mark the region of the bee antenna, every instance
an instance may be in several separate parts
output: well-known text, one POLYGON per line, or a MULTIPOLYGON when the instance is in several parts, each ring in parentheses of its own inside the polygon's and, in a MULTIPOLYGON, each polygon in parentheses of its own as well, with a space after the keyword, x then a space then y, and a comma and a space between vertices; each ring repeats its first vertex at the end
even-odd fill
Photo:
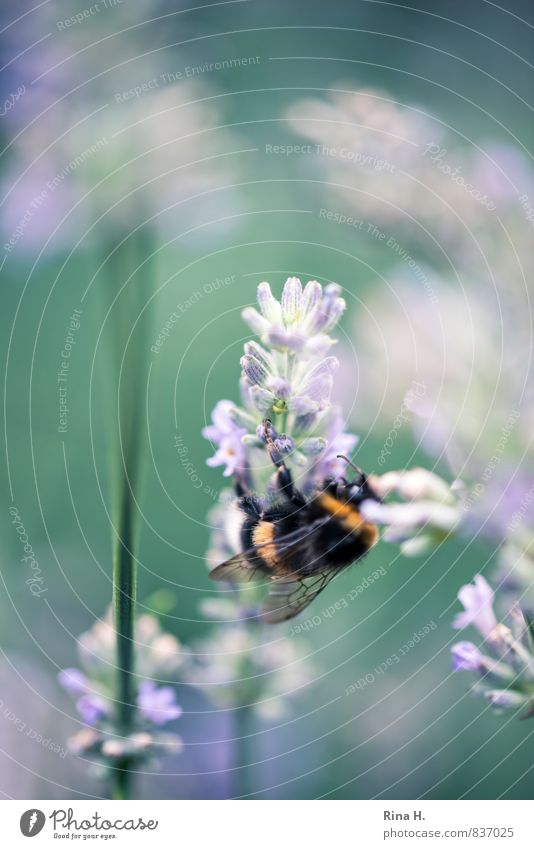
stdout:
POLYGON ((345 461, 349 465, 364 479, 366 478, 365 473, 346 456, 347 455, 339 454, 338 453, 337 458, 345 461))

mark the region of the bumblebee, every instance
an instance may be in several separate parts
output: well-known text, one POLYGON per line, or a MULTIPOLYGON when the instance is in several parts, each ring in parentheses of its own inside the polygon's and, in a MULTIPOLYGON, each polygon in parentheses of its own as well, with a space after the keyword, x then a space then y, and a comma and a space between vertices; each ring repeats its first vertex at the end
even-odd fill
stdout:
POLYGON ((276 469, 276 481, 279 497, 272 506, 264 508, 258 499, 246 489, 242 481, 236 479, 235 484, 243 519, 240 534, 243 551, 213 569, 209 576, 214 580, 240 583, 263 579, 268 585, 268 591, 258 614, 261 620, 270 623, 279 623, 293 618, 315 599, 338 573, 365 556, 378 539, 377 528, 362 517, 358 507, 366 499, 381 500, 373 490, 365 474, 341 455, 358 473, 353 481, 328 479, 307 499, 294 485, 291 474, 274 444, 272 425, 266 420, 265 425, 267 449, 276 469))

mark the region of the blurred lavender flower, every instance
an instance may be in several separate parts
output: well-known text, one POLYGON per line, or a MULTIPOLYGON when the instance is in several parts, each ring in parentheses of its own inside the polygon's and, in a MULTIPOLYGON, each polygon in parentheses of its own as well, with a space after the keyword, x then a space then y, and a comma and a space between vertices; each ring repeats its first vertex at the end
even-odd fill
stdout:
POLYGON ((484 639, 488 654, 484 655, 473 643, 465 641, 454 644, 451 649, 453 671, 462 670, 479 673, 480 678, 473 689, 474 693, 482 696, 498 711, 523 709, 523 718, 534 716, 534 638, 533 623, 516 607, 509 612, 512 628, 498 622, 493 608, 494 593, 487 581, 478 574, 474 583, 461 588, 458 597, 466 610, 457 615, 453 623, 453 628, 462 628, 473 625, 484 639))
POLYGON ((406 253, 406 245, 424 250, 437 268, 449 265, 449 250, 472 279, 474 269, 487 274, 487 261, 497 278, 513 264, 515 281, 521 282, 523 270, 514 253, 517 248, 522 261, 528 260, 529 222, 521 207, 522 199, 534 197, 534 171, 525 153, 517 146, 485 139, 469 146, 437 116, 415 104, 398 103, 388 92, 370 89, 352 91, 341 85, 331 91, 328 99, 307 98, 292 105, 288 111, 289 122, 295 133, 315 143, 314 170, 322 169, 334 193, 343 200, 347 214, 355 212, 364 225, 359 232, 362 238, 377 238, 380 231, 393 239, 388 245, 393 252, 406 253), (514 247, 510 243, 509 233, 514 233, 514 247))
MULTIPOLYGON (((216 623, 210 635, 195 645, 195 651, 189 672, 189 682, 200 688, 215 704, 225 708, 245 708, 260 719, 274 719, 286 714, 289 704, 301 689, 312 682, 316 673, 314 666, 307 658, 311 651, 304 641, 298 643, 278 633, 273 637, 272 628, 263 624, 255 617, 261 593, 253 583, 229 586, 224 594, 202 601, 201 608, 203 614, 216 623)), ((227 489, 221 492, 220 501, 208 514, 208 521, 212 530, 210 547, 206 556, 209 570, 240 551, 240 531, 242 516, 232 491, 227 489)))
POLYGON ((410 556, 418 555, 438 545, 457 529, 461 516, 459 504, 451 487, 437 475, 422 468, 407 471, 389 472, 381 476, 371 475, 370 481, 376 493, 382 498, 395 494, 403 500, 386 503, 379 503, 375 501, 365 501, 361 506, 361 512, 368 521, 384 526, 383 539, 390 542, 399 543, 404 554, 410 556))
MULTIPOLYGON (((206 221, 205 195, 210 197, 210 217, 217 218, 217 205, 223 202, 222 192, 210 191, 231 183, 236 171, 235 157, 231 155, 237 145, 226 131, 222 131, 216 153, 212 136, 205 128, 222 123, 212 108, 207 107, 204 89, 195 84, 165 85, 151 93, 149 105, 138 98, 89 114, 86 100, 83 112, 65 101, 55 104, 43 116, 26 126, 13 146, 9 170, 0 186, 4 218, 3 230, 6 243, 13 239, 10 251, 17 257, 19 244, 41 248, 46 238, 54 233, 47 250, 58 250, 78 242, 84 248, 119 240, 133 229, 143 225, 172 237, 177 235, 176 217, 182 202, 187 201, 187 222, 180 230, 189 231, 206 221)), ((224 197, 226 217, 233 203, 234 190, 229 188, 224 197)), ((214 228, 203 228, 203 238, 213 236, 214 228)))
POLYGON ((67 668, 58 673, 58 680, 63 688, 73 695, 85 693, 87 692, 89 686, 87 676, 80 670, 76 668, 67 668))
POLYGON ((275 720, 287 714, 289 706, 303 688, 310 685, 316 676, 316 669, 308 659, 310 648, 304 641, 297 642, 279 634, 273 635, 273 630, 261 625, 254 618, 255 607, 250 592, 235 590, 227 600, 208 600, 201 606, 204 614, 219 621, 210 635, 195 645, 195 661, 189 681, 200 688, 214 704, 222 708, 247 708, 261 720, 275 720))
POLYGON ((181 717, 182 709, 176 704, 174 688, 167 686, 158 686, 154 676, 171 675, 184 664, 185 654, 174 636, 162 632, 157 620, 153 615, 143 614, 137 620, 135 630, 135 644, 138 681, 136 700, 137 710, 134 731, 126 738, 118 736, 115 694, 115 636, 110 609, 105 617, 95 623, 91 629, 79 636, 79 652, 81 668, 66 668, 59 673, 58 680, 67 692, 76 697, 76 708, 86 728, 76 734, 68 743, 72 751, 79 753, 89 750, 103 758, 119 758, 135 751, 136 757, 152 755, 157 751, 161 754, 169 748, 176 752, 181 746, 180 738, 175 735, 156 735, 150 726, 160 726, 181 717))
MULTIPOLYGON (((324 162, 336 190, 363 220, 356 237, 380 245, 381 257, 389 271, 387 288, 374 286, 353 330, 358 343, 359 382, 355 424, 388 431, 405 404, 415 414, 412 427, 431 456, 448 458, 454 475, 465 482, 465 515, 502 539, 508 521, 533 485, 532 474, 521 474, 518 468, 525 453, 532 458, 531 423, 534 416, 534 396, 530 375, 532 273, 531 224, 524 201, 534 195, 534 170, 522 150, 509 144, 483 140, 478 146, 465 147, 440 118, 377 90, 348 91, 340 86, 326 100, 307 99, 291 106, 289 115, 294 131, 316 142, 318 163, 324 162), (427 387, 423 397, 415 397, 410 388, 416 380, 427 387), (451 275, 449 247, 454 247, 454 269, 451 275)), ((340 386, 356 371, 348 353, 341 352, 340 386)))
POLYGON ((474 584, 463 585, 458 594, 458 598, 465 608, 463 612, 458 614, 453 623, 454 628, 461 629, 471 625, 475 626, 484 639, 489 639, 491 633, 497 624, 497 620, 493 608, 494 593, 488 583, 482 575, 475 575, 474 584))
MULTIPOLYGON (((241 406, 225 400, 216 404, 212 422, 202 432, 218 448, 208 465, 223 465, 226 477, 236 471, 249 488, 267 502, 273 496, 273 466, 266 449, 266 417, 271 421, 270 436, 304 492, 312 489, 327 475, 343 471, 335 454, 353 449, 357 437, 345 432, 341 409, 331 403, 334 374, 339 363, 329 352, 335 341, 329 335, 346 307, 337 284, 322 285, 312 280, 303 288, 298 278, 288 278, 278 302, 266 281, 258 285, 258 310, 248 306, 241 315, 261 340, 246 342, 241 360, 241 406)), ((217 599, 207 599, 201 607, 205 615, 217 621, 210 635, 197 645, 189 679, 217 705, 234 711, 237 748, 242 750, 250 732, 250 719, 274 720, 283 715, 298 692, 313 681, 317 671, 308 659, 310 651, 306 644, 275 632, 257 617, 261 591, 254 583, 231 585, 217 599)), ((219 504, 207 516, 213 532, 207 558, 210 569, 241 550, 240 530, 243 518, 231 490, 222 491, 219 504)), ((245 774, 249 756, 241 751, 236 757, 242 767, 239 777, 245 774)))
MULTIPOLYGON (((426 452, 440 461, 446 459, 456 480, 449 493, 454 503, 446 498, 433 508, 429 520, 438 515, 442 533, 480 534, 498 548, 496 580, 499 586, 499 607, 510 609, 516 602, 529 616, 534 610, 534 524, 531 518, 534 495, 532 423, 534 416, 534 401, 529 374, 531 359, 529 321, 518 315, 518 306, 508 289, 501 289, 497 297, 473 285, 467 294, 433 280, 439 306, 422 297, 415 287, 400 278, 395 285, 396 299, 372 294, 368 308, 380 315, 381 340, 369 330, 369 322, 359 321, 355 331, 362 344, 359 362, 363 377, 364 397, 356 408, 374 410, 379 403, 382 415, 377 419, 388 427, 403 403, 413 416, 407 423, 426 452), (408 392, 415 379, 427 387, 423 396, 408 392)), ((401 535, 403 516, 397 514, 401 535)), ((389 505, 382 505, 385 520, 389 505)))
POLYGON ((157 725, 161 725, 174 720, 181 716, 183 711, 176 703, 176 695, 174 689, 170 687, 157 687, 153 681, 147 680, 141 682, 138 689, 137 704, 143 717, 157 725))
MULTIPOLYGON (((524 201, 534 194, 534 170, 521 150, 509 144, 482 141, 478 147, 464 147, 442 121, 414 105, 397 103, 388 93, 373 90, 349 91, 338 89, 327 100, 307 99, 292 106, 289 115, 294 131, 316 142, 318 163, 323 162, 337 193, 350 205, 356 207, 362 223, 354 237, 378 245, 388 272, 387 287, 374 286, 355 325, 354 336, 358 341, 358 370, 347 350, 339 352, 342 365, 338 379, 342 394, 357 394, 354 425, 389 431, 401 411, 414 414, 403 418, 431 456, 448 459, 453 475, 462 482, 462 511, 469 534, 475 528, 497 540, 509 537, 514 514, 525 512, 525 501, 534 484, 525 458, 532 458, 531 422, 534 416, 534 395, 530 373, 532 275, 531 224, 524 201), (410 391, 415 381, 426 388, 422 396, 410 391), (347 386, 351 375, 360 373, 359 387, 347 386), (450 271, 450 247, 454 248, 454 270, 450 271)), ((530 544, 523 539, 522 551, 530 544)))
POLYGON ((146 0, 142 8, 135 4, 111 4, 103 15, 92 15, 66 33, 48 38, 71 13, 71 5, 65 0, 61 4, 39 3, 17 18, 16 25, 4 27, 4 47, 11 60, 6 63, 6 91, 23 88, 24 94, 4 118, 8 131, 10 162, 0 187, 5 242, 16 239, 10 249, 16 258, 24 253, 17 246, 40 248, 58 227, 46 250, 70 249, 80 238, 81 247, 110 245, 141 224, 177 238, 176 214, 187 199, 186 238, 194 238, 195 225, 202 227, 202 239, 215 238, 232 227, 230 212, 235 203, 236 138, 224 125, 208 87, 195 80, 176 81, 176 56, 170 43, 164 51, 146 49, 147 26, 152 38, 167 44, 173 26, 181 42, 180 61, 184 62, 190 16, 181 14, 181 2, 169 11, 161 0, 146 0), (227 219, 216 228, 205 228, 209 196, 209 218, 227 219))
POLYGON ((482 666, 483 656, 477 647, 473 643, 466 641, 454 644, 451 649, 452 659, 452 667, 453 671, 459 670, 478 671, 482 666))

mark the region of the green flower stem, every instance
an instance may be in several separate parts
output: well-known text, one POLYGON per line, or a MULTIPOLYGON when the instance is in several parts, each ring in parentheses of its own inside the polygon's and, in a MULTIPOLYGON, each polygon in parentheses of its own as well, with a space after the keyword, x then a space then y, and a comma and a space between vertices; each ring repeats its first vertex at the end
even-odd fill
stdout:
POLYGON ((246 797, 252 792, 250 784, 251 771, 249 753, 249 748, 252 714, 252 707, 249 705, 243 705, 236 708, 234 712, 236 757, 235 768, 235 798, 246 797))
POLYGON ((113 786, 112 795, 113 800, 128 800, 131 796, 131 780, 132 776, 130 759, 125 758, 117 764, 115 768, 114 782, 113 786))
MULTIPOLYGON (((116 639, 117 687, 116 693, 117 715, 117 731, 123 737, 127 737, 135 727, 136 696, 134 631, 137 581, 138 513, 141 471, 142 431, 144 416, 144 393, 148 368, 148 355, 147 311, 142 311, 150 295, 150 282, 146 262, 151 245, 148 232, 141 230, 110 253, 108 265, 112 284, 111 293, 117 300, 113 303, 110 320, 115 368, 113 383, 113 407, 117 412, 112 514, 114 534, 113 539, 113 573, 112 600, 116 639)), ((113 776, 113 798, 128 799, 131 793, 132 761, 126 757, 116 765, 113 776)))
POLYGON ((128 483, 124 481, 119 517, 119 524, 116 531, 113 561, 113 578, 112 599, 117 640, 116 652, 117 656, 118 696, 117 710, 119 721, 120 733, 125 736, 130 732, 132 725, 134 698, 134 682, 133 678, 134 662, 134 622, 137 581, 136 561, 132 549, 134 530, 133 526, 132 505, 128 483))

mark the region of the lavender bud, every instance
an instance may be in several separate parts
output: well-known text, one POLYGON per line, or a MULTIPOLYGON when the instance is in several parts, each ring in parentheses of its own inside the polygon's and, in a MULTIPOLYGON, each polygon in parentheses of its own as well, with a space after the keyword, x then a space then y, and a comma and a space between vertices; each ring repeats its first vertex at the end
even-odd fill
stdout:
POLYGON ((288 436, 284 434, 274 440, 275 449, 276 448, 280 454, 290 454, 294 450, 295 446, 293 440, 288 436))
POLYGON ((454 644, 451 649, 452 661, 452 670, 455 671, 459 670, 480 671, 482 667, 482 655, 477 647, 472 642, 465 641, 454 644))
POLYGON ((504 709, 510 709, 514 710, 523 707, 528 701, 527 696, 513 690, 489 690, 484 693, 485 697, 494 707, 504 709))
POLYGON ((240 363, 244 373, 250 382, 255 385, 262 386, 267 379, 268 373, 260 361, 251 355, 245 355, 241 358, 240 363))
POLYGON ((302 453, 307 456, 317 456, 323 452, 327 444, 327 440, 321 437, 317 437, 315 438, 309 438, 302 441, 299 447, 302 453))

